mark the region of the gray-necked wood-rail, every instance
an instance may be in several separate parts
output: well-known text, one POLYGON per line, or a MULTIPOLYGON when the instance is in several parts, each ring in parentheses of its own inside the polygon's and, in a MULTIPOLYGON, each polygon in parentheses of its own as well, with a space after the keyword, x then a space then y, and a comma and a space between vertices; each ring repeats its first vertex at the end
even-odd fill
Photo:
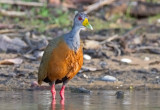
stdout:
POLYGON ((56 95, 55 84, 59 83, 63 83, 60 93, 61 99, 64 99, 65 84, 76 75, 81 68, 83 63, 83 49, 82 45, 80 41, 80 37, 79 32, 80 34, 81 29, 86 28, 93 29, 91 25, 89 24, 88 19, 86 14, 82 12, 78 13, 77 13, 74 19, 74 24, 71 31, 69 33, 65 34, 62 36, 54 38, 48 45, 45 50, 40 65, 38 75, 38 83, 41 84, 42 82, 43 81, 49 83, 51 86, 52 99, 53 98, 54 100, 56 95))

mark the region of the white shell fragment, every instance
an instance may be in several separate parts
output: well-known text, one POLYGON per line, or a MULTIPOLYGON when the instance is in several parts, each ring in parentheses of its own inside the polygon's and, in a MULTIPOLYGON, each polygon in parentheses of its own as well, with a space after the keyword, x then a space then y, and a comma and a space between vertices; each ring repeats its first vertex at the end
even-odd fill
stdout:
POLYGON ((83 57, 85 60, 91 60, 91 56, 90 56, 86 54, 84 54, 83 57))
POLYGON ((145 61, 149 61, 151 59, 149 57, 145 57, 144 59, 145 61))
POLYGON ((121 62, 128 63, 132 63, 132 60, 127 58, 123 58, 122 57, 121 62))
POLYGON ((118 80, 115 78, 115 77, 108 75, 105 76, 101 78, 102 81, 106 81, 113 82, 118 80))

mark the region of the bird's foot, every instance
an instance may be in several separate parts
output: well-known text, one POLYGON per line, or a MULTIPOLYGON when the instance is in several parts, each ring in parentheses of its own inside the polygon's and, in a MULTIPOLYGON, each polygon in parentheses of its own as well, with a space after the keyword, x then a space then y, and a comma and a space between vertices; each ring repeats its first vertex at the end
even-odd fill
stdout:
POLYGON ((56 94, 55 85, 52 85, 51 91, 52 95, 52 99, 55 100, 56 94))
POLYGON ((52 99, 52 105, 56 104, 56 99, 52 99))
POLYGON ((65 100, 63 99, 61 99, 60 102, 61 105, 64 105, 65 104, 65 100))
POLYGON ((56 91, 52 91, 52 99, 55 100, 56 95, 56 91))
POLYGON ((62 98, 64 100, 65 99, 64 95, 65 91, 65 85, 63 85, 60 91, 61 100, 62 98))

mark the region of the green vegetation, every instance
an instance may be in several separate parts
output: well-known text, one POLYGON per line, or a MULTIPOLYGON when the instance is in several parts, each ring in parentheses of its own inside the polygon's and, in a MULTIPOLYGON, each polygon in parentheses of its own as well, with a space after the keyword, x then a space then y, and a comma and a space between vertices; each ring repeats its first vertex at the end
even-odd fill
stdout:
MULTIPOLYGON (((50 26, 48 25, 53 25, 53 24, 58 27, 67 27, 71 24, 71 20, 70 20, 68 15, 70 15, 70 13, 69 12, 65 12, 58 8, 50 8, 46 7, 36 8, 29 8, 25 9, 24 7, 18 7, 16 8, 11 5, 8 5, 0 4, 0 7, 2 7, 2 9, 8 10, 17 11, 24 10, 28 13, 29 13, 30 16, 23 18, 19 18, 15 17, 13 18, 7 17, 0 15, 0 20, 3 20, 4 18, 9 20, 10 21, 15 22, 13 23, 18 24, 24 27, 33 28, 37 28, 38 31, 43 32, 47 29, 45 28, 50 26)), ((23 0, 26 1, 32 1, 30 0, 23 0)))
MULTIPOLYGON (((48 9, 46 8, 48 7, 44 7, 40 8, 40 9, 38 13, 38 15, 41 15, 43 17, 49 17, 49 13, 50 13, 48 9)), ((34 13, 34 10, 33 11, 34 13)))
POLYGON ((27 20, 25 21, 27 25, 29 23, 34 27, 35 27, 40 31, 42 32, 46 30, 46 26, 47 28, 49 24, 50 25, 54 24, 58 27, 67 27, 70 23, 70 19, 69 21, 68 15, 69 13, 68 12, 64 12, 60 9, 57 8, 56 10, 55 8, 53 12, 53 8, 41 7, 43 8, 32 8, 32 15, 34 15, 28 22, 27 20), (39 19, 37 18, 38 16, 39 18, 39 19))
POLYGON ((159 19, 160 19, 160 14, 159 14, 155 16, 153 16, 148 18, 148 23, 151 24, 155 22, 159 19))
MULTIPOLYGON (((32 29, 36 28, 39 32, 43 32, 48 29, 55 28, 71 28, 73 17, 74 15, 67 11, 64 11, 60 8, 49 8, 45 6, 46 7, 31 8, 30 6, 29 8, 18 6, 17 7, 15 6, 10 5, 0 4, 0 6, 2 9, 15 11, 19 11, 23 10, 30 15, 22 18, 15 17, 13 18, 0 15, 0 21, 2 21, 6 20, 6 22, 10 21, 12 23, 18 24, 23 27, 30 29, 32 29)), ((131 29, 137 19, 130 16, 129 12, 130 10, 130 6, 127 10, 126 14, 115 14, 111 16, 110 17, 108 20, 105 20, 99 17, 99 18, 94 16, 90 17, 90 23, 93 25, 94 29, 94 30, 98 31, 104 29, 120 29, 123 34, 123 32, 124 29, 131 29)), ((153 17, 149 17, 148 20, 149 23, 152 23, 156 21, 156 20, 160 18, 160 14, 158 15, 153 17)), ((23 0, 26 1, 33 1, 31 0, 23 0)))
POLYGON ((160 1, 158 0, 146 0, 146 2, 158 3, 160 1))
POLYGON ((22 1, 29 2, 38 2, 40 0, 24 0, 22 1))
POLYGON ((7 4, 0 4, 0 7, 3 9, 7 9, 11 8, 11 5, 7 4))
POLYGON ((122 19, 128 22, 132 22, 130 23, 134 22, 134 19, 130 17, 129 19, 127 16, 124 16, 117 14, 114 15, 113 14, 109 20, 104 20, 100 18, 96 18, 98 17, 90 18, 94 20, 90 20, 90 23, 93 25, 94 29, 94 30, 98 31, 104 29, 118 29, 119 27, 120 31, 122 29, 123 30, 124 29, 128 29, 132 28, 132 25, 128 23, 123 24, 122 22, 121 24, 121 19, 122 19))

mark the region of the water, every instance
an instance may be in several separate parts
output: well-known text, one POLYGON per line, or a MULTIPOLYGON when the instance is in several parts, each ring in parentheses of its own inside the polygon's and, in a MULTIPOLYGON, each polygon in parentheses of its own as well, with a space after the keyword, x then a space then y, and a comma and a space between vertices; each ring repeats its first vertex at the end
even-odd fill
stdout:
POLYGON ((92 94, 76 93, 71 93, 70 91, 66 91, 66 95, 65 93, 66 98, 64 104, 61 104, 64 102, 60 100, 60 98, 57 90, 57 94, 56 103, 51 101, 51 96, 50 91, 46 90, 44 91, 0 91, 0 110, 160 110, 160 92, 159 90, 145 91, 124 91, 124 98, 122 99, 117 99, 115 95, 115 91, 95 91, 94 90, 92 94))

